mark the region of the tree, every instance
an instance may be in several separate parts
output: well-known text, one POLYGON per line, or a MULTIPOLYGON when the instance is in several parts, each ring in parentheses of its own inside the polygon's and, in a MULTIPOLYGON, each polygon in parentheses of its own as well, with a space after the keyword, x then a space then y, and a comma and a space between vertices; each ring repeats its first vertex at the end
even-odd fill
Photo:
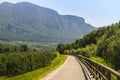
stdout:
POLYGON ((58 44, 57 51, 58 51, 63 54, 65 49, 65 48, 64 44, 58 44))
POLYGON ((24 44, 20 46, 20 51, 25 52, 29 50, 27 45, 24 45, 24 44))

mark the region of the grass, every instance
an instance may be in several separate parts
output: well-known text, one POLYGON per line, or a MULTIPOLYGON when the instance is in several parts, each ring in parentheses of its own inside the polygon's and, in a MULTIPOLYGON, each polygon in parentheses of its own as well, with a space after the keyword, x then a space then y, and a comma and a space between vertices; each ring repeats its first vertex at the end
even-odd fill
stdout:
POLYGON ((63 64, 67 58, 67 56, 63 55, 58 56, 60 57, 55 58, 49 66, 35 70, 27 73, 21 74, 23 75, 19 75, 12 77, 8 78, 4 77, 6 76, 0 77, 0 80, 39 80, 50 72, 54 70, 63 64))
POLYGON ((106 66, 108 66, 108 65, 105 60, 100 57, 91 57, 89 58, 93 60, 106 66))
POLYGON ((103 58, 99 57, 95 56, 97 57, 91 57, 89 58, 95 61, 104 65, 113 69, 114 69, 113 65, 105 61, 103 58))

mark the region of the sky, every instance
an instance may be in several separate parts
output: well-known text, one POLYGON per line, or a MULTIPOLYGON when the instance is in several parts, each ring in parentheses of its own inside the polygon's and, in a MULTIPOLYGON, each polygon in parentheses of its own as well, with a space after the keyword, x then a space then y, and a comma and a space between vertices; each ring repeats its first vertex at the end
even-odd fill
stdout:
POLYGON ((120 19, 120 0, 0 0, 0 3, 5 2, 10 2, 14 3, 21 2, 30 2, 34 4, 36 4, 40 6, 50 8, 56 10, 59 14, 64 15, 74 15, 79 16, 85 18, 86 23, 88 23, 96 27, 100 27, 112 24, 113 23, 115 23, 119 21, 120 19))

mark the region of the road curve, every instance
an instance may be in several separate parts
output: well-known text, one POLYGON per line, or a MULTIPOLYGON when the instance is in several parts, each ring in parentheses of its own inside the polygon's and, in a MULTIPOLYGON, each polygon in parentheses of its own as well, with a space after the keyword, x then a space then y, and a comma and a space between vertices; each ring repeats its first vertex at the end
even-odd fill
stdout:
POLYGON ((46 76, 41 80, 85 80, 85 78, 84 74, 80 65, 76 59, 76 58, 72 56, 68 56, 68 58, 62 66, 61 66, 57 69, 46 76))

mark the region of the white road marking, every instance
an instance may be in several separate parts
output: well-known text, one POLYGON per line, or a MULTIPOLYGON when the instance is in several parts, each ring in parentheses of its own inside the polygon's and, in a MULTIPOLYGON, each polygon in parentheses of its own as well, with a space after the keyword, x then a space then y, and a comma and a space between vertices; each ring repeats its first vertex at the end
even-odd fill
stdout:
POLYGON ((62 68, 64 66, 64 64, 66 64, 70 58, 69 56, 68 59, 64 63, 62 66, 60 66, 58 69, 55 70, 55 71, 54 70, 52 74, 50 73, 48 74, 49 76, 47 76, 47 79, 44 78, 44 79, 41 80, 49 80, 51 77, 54 76, 57 72, 59 72, 62 68), (50 74, 50 75, 49 74, 50 74))

